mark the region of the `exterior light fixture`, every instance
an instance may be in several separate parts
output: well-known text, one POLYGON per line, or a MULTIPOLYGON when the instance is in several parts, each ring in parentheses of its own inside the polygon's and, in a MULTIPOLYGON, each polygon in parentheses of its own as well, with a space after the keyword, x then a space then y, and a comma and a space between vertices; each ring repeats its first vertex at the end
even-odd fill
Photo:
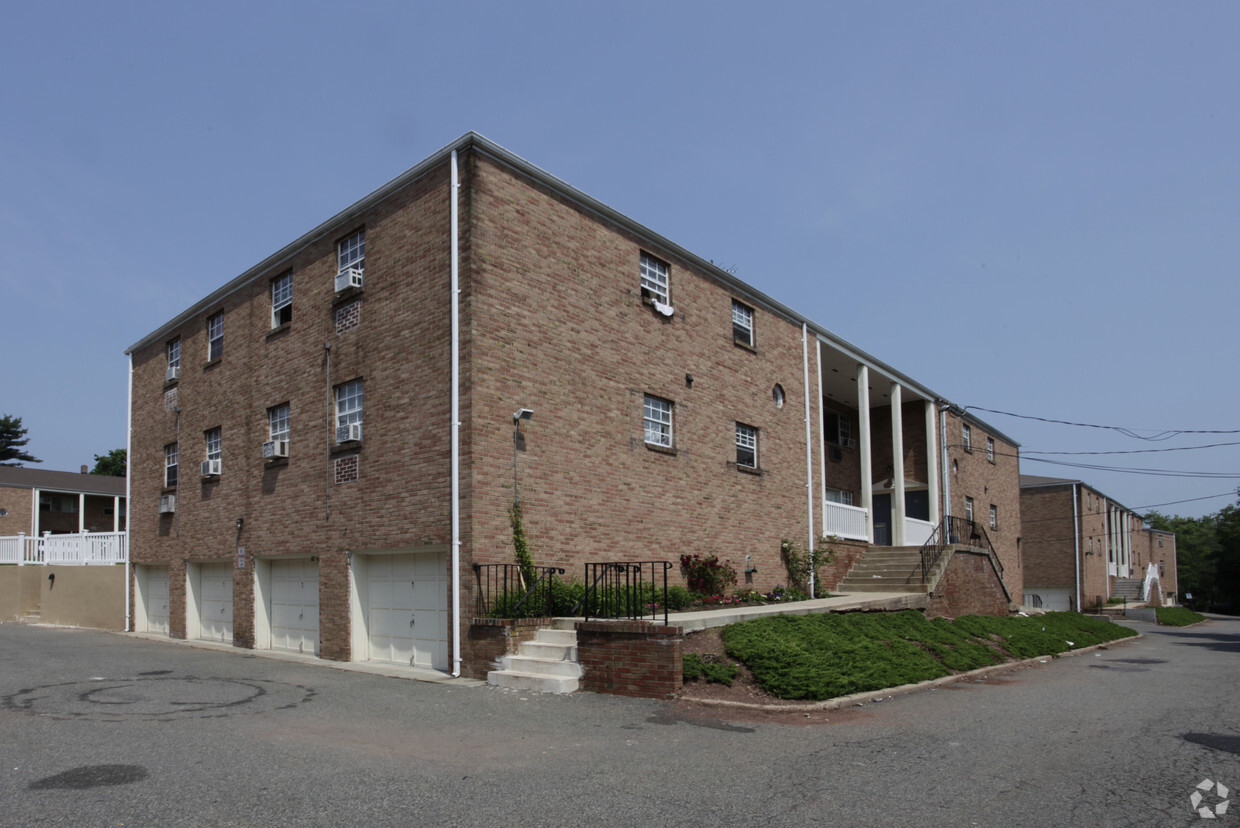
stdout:
POLYGON ((518 460, 519 452, 522 440, 520 430, 520 425, 522 421, 528 421, 532 419, 534 413, 531 409, 525 408, 519 408, 512 416, 514 427, 514 506, 519 506, 518 481, 518 460))

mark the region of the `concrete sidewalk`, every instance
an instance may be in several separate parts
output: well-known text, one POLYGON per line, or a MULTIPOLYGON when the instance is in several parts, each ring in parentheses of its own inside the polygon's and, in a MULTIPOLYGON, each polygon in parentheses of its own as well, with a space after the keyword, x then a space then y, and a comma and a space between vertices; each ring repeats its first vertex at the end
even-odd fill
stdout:
POLYGON ((887 592, 867 592, 835 595, 825 598, 797 602, 674 613, 669 613, 668 624, 681 626, 686 633, 721 626, 760 617, 784 614, 789 615, 799 615, 858 610, 891 611, 906 609, 920 609, 926 606, 929 597, 923 593, 887 592))

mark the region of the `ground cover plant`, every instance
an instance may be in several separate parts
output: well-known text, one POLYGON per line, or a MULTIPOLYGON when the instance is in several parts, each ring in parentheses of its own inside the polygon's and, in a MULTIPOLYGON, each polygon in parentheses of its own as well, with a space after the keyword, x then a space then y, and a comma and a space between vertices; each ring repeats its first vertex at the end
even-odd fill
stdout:
POLYGON ((945 619, 927 620, 920 612, 909 610, 893 613, 845 613, 765 617, 728 626, 720 634, 727 656, 743 664, 764 691, 780 699, 819 700, 928 680, 1017 658, 1050 655, 1135 635, 1131 629, 1074 613, 1048 613, 1042 616, 997 618, 971 615, 952 621, 945 619))
POLYGON ((1155 611, 1158 624, 1170 626, 1186 626, 1205 621, 1206 617, 1185 607, 1156 607, 1155 611))

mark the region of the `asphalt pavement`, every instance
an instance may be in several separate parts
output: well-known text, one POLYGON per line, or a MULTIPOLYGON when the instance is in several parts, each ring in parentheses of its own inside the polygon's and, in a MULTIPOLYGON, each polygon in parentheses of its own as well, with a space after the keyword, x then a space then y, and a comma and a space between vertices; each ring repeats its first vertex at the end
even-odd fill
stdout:
POLYGON ((696 708, 678 703, 594 695, 548 696, 468 684, 434 684, 92 631, 0 624, 0 826, 564 825, 675 826, 736 824, 886 826, 1223 825, 1240 823, 1240 806, 1208 822, 1194 808, 1221 806, 1240 779, 1240 619, 1218 617, 1194 628, 1174 629, 1133 622, 1142 639, 993 676, 844 709, 780 717, 696 708))

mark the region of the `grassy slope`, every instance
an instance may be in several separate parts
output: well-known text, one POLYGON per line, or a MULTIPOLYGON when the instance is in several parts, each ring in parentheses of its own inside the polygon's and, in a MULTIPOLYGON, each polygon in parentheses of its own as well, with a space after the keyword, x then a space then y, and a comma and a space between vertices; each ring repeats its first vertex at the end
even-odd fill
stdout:
POLYGON ((773 616, 731 625, 721 633, 728 655, 746 665, 764 690, 780 698, 818 700, 923 681, 1016 658, 1049 655, 1135 635, 1132 630, 1105 621, 1065 612, 1033 617, 1005 617, 968 616, 952 621, 944 619, 927 620, 920 612, 909 610, 895 613, 844 613, 798 616, 773 616))

